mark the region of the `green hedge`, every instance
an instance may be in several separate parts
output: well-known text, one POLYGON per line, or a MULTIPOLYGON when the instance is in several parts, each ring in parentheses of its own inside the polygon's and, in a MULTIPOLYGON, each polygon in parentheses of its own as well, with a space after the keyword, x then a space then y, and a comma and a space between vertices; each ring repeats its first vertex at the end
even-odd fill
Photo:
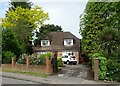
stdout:
POLYGON ((120 82, 120 59, 113 58, 109 58, 111 59, 108 59, 107 64, 107 80, 112 81, 116 81, 120 82))
POLYGON ((15 54, 13 52, 9 51, 3 51, 2 54, 2 63, 5 64, 11 64, 12 58, 13 57, 15 57, 15 54))
POLYGON ((98 57, 99 59, 99 79, 102 80, 106 79, 106 75, 107 69, 106 64, 107 66, 107 59, 104 57, 98 57))
POLYGON ((57 66, 59 67, 63 67, 62 58, 58 58, 57 61, 57 66))
POLYGON ((94 53, 92 56, 92 61, 91 59, 92 63, 91 61, 92 65, 92 68, 93 70, 94 58, 98 58, 99 60, 99 73, 98 76, 99 74, 99 79, 102 80, 106 79, 106 75, 107 67, 106 68, 107 63, 107 59, 105 57, 104 58, 102 54, 98 53, 94 53))

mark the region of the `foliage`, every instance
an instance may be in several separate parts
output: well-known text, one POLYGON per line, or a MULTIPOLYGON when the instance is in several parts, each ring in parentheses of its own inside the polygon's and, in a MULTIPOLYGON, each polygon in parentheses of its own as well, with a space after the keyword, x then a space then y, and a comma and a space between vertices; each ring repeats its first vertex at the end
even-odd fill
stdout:
POLYGON ((22 50, 25 50, 24 54, 25 52, 26 54, 26 50, 29 39, 30 40, 32 36, 32 31, 40 25, 42 25, 44 21, 48 19, 48 13, 44 13, 44 12, 41 7, 37 6, 36 6, 32 9, 25 9, 21 7, 17 6, 19 7, 15 8, 15 10, 12 9, 7 13, 5 18, 3 19, 2 20, 2 26, 6 28, 12 28, 16 35, 19 41, 19 42, 24 49, 22 50))
MULTIPOLYGON (((84 51, 84 52, 88 53, 101 52, 107 51, 105 50, 104 49, 99 46, 101 46, 105 43, 104 42, 103 40, 99 40, 102 35, 98 36, 99 33, 104 33, 101 31, 105 31, 105 28, 106 30, 107 28, 106 32, 107 30, 109 33, 108 28, 114 30, 113 32, 116 31, 115 34, 116 32, 120 34, 119 29, 120 26, 118 22, 120 22, 120 13, 118 12, 120 9, 119 5, 120 7, 120 2, 109 2, 111 3, 107 2, 104 3, 100 2, 88 2, 85 9, 84 13, 80 16, 81 20, 80 25, 80 32, 83 38, 82 41, 82 47, 84 51)), ((119 42, 120 41, 115 41, 115 45, 114 43, 115 48, 119 42)), ((117 40, 120 38, 119 35, 117 38, 113 38, 117 40)), ((110 49, 114 49, 112 48, 110 48, 114 46, 110 46, 109 47, 110 49)), ((102 36, 104 36, 104 37, 108 34, 106 34, 102 36)), ((112 44, 113 43, 109 42, 110 43, 112 44)), ((113 39, 112 41, 114 41, 113 39)), ((108 48, 107 50, 109 50, 108 48)))
POLYGON ((10 5, 9 10, 13 9, 14 11, 16 7, 17 9, 18 6, 22 6, 20 7, 27 9, 25 8, 31 9, 32 4, 33 6, 32 2, 31 2, 28 0, 23 0, 19 2, 16 0, 11 0, 10 4, 8 5, 10 5))
POLYGON ((10 51, 6 51, 4 52, 3 50, 2 59, 2 63, 6 64, 10 64, 12 60, 12 57, 15 57, 14 53, 10 51))
POLYGON ((51 57, 52 56, 51 52, 47 52, 46 55, 47 57, 51 57))
POLYGON ((98 57, 99 59, 99 68, 100 66, 99 71, 99 79, 103 80, 106 79, 106 75, 107 67, 106 68, 107 63, 107 59, 104 57, 98 57))
POLYGON ((62 58, 58 58, 57 61, 57 66, 59 67, 63 67, 62 58))
MULTIPOLYGON (((29 55, 30 59, 30 64, 33 65, 46 65, 46 56, 51 57, 51 53, 49 52, 45 54, 40 54, 34 53, 36 54, 29 55)), ((26 64, 26 57, 27 55, 26 54, 22 54, 19 58, 17 62, 19 64, 26 64)))
POLYGON ((35 39, 35 44, 37 44, 40 39, 44 37, 47 33, 52 32, 58 31, 62 31, 62 30, 61 26, 56 25, 52 24, 51 25, 49 24, 45 25, 43 25, 39 28, 39 32, 36 32, 37 34, 38 39, 36 41, 35 39))
POLYGON ((20 64, 26 64, 26 57, 27 55, 26 54, 22 54, 22 56, 21 54, 17 62, 15 63, 20 64))
POLYGON ((2 30, 2 51, 10 51, 14 53, 14 54, 18 56, 19 55, 22 53, 23 53, 22 46, 20 45, 16 36, 12 29, 6 29, 2 30))
MULTIPOLYGON (((117 74, 113 73, 115 74, 110 73, 114 71, 113 69, 110 69, 110 66, 114 67, 115 70, 119 69, 119 67, 114 65, 115 62, 114 60, 117 60, 119 59, 120 55, 119 55, 120 43, 120 11, 120 2, 104 2, 106 3, 98 2, 88 2, 85 9, 84 13, 80 16, 80 34, 81 34, 83 38, 82 39, 82 49, 85 54, 89 54, 88 55, 90 58, 92 53, 93 54, 97 52, 98 52, 103 55, 99 57, 106 57, 108 61, 107 62, 107 74, 109 74, 107 78, 112 80, 116 80, 119 81, 118 76, 120 76, 118 72, 116 72, 117 74), (111 59, 113 56, 114 58, 113 62, 114 61, 114 63, 111 62, 111 65, 109 59, 111 59)), ((105 71, 100 71, 100 79, 105 79, 106 73, 105 71)), ((116 61, 117 66, 119 63, 120 62, 116 61)), ((105 69, 105 66, 101 68, 105 69)))
POLYGON ((119 81, 120 83, 120 59, 110 58, 109 60, 108 58, 107 67, 107 80, 114 81, 119 81))

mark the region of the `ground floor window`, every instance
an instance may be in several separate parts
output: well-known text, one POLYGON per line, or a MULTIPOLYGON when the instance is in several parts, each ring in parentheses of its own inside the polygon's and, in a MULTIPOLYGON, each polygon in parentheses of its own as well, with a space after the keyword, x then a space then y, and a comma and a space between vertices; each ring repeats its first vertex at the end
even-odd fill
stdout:
POLYGON ((38 54, 46 54, 48 52, 38 52, 38 54))
POLYGON ((62 56, 67 55, 74 55, 74 51, 62 51, 62 56))

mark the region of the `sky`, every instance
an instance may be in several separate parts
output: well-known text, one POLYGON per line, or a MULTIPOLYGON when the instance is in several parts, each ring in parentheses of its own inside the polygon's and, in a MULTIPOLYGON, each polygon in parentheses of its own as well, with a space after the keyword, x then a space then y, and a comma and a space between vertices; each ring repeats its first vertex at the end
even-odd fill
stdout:
MULTIPOLYGON (((41 0, 33 0, 31 1, 35 4, 33 5, 37 5, 41 7, 42 7, 42 9, 46 12, 48 12, 50 20, 48 20, 44 23, 47 24, 51 24, 58 25, 62 27, 63 31, 68 31, 70 32, 79 38, 81 38, 81 37, 79 33, 79 27, 80 29, 79 25, 80 19, 79 17, 81 13, 82 14, 84 10, 87 3, 87 0, 68 0, 70 1, 66 0, 43 0, 45 1, 41 0)), ((5 0, 2 2, 0 2, 0 17, 3 17, 1 18, 5 17, 5 13, 8 8, 9 4, 9 1, 11 0, 5 0)))

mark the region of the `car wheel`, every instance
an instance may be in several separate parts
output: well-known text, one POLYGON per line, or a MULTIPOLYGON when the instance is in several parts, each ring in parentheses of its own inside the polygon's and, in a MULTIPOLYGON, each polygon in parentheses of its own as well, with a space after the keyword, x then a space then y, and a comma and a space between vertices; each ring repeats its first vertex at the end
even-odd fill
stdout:
POLYGON ((69 61, 67 61, 68 66, 69 65, 69 61))
POLYGON ((76 63, 73 64, 76 65, 76 63))

